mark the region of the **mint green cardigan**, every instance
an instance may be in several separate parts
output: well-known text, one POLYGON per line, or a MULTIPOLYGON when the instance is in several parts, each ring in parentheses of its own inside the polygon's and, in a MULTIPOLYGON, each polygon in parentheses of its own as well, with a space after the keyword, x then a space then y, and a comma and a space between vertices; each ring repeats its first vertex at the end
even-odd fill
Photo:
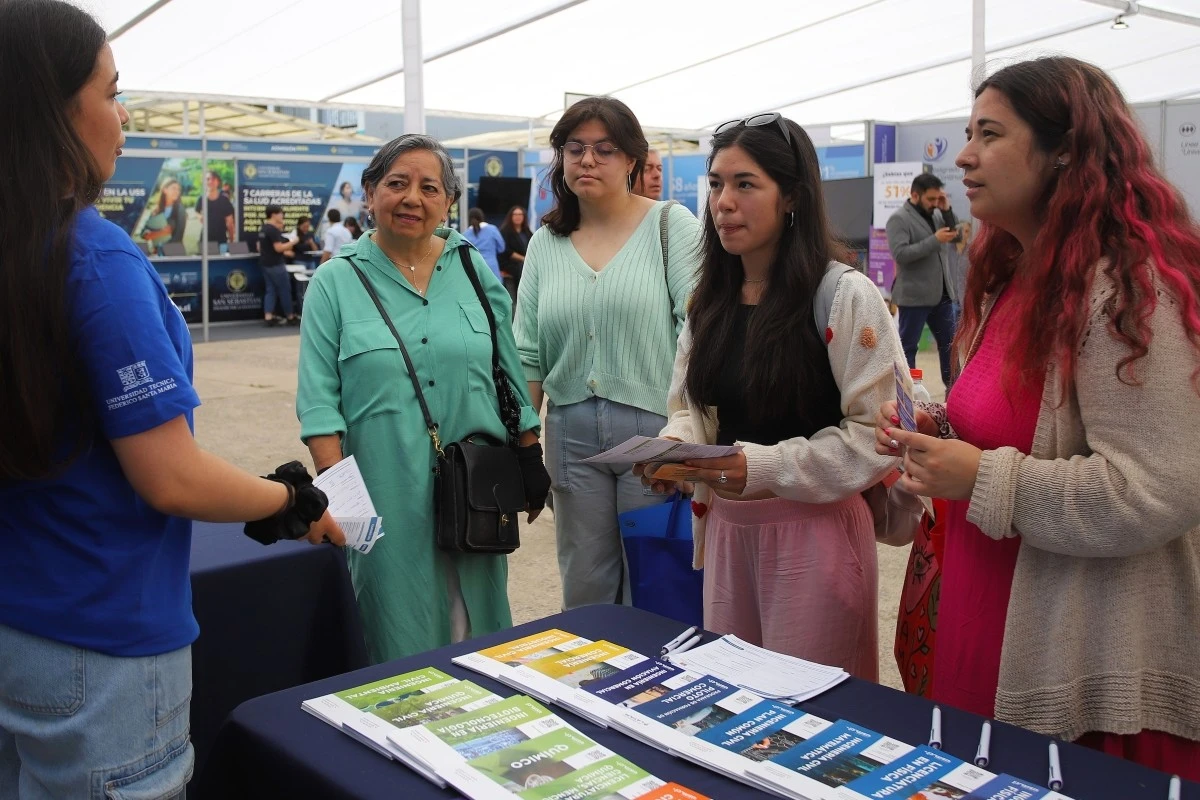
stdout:
POLYGON ((684 206, 674 205, 668 211, 668 261, 665 271, 660 236, 660 218, 663 202, 655 203, 628 240, 604 268, 597 273, 580 258, 569 238, 557 236, 544 226, 531 237, 520 283, 514 332, 526 379, 543 383, 543 389, 556 405, 569 405, 597 396, 664 416, 678 334, 682 329, 688 300, 699 272, 701 224, 684 206))

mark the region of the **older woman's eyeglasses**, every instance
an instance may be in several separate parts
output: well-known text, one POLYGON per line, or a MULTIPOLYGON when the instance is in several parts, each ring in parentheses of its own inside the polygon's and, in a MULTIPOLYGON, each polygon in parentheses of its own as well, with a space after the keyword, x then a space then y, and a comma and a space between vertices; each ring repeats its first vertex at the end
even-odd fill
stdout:
POLYGON ((564 158, 573 163, 580 162, 588 149, 592 150, 593 157, 597 163, 604 163, 621 149, 617 146, 605 141, 598 142, 592 145, 587 145, 573 140, 565 143, 561 148, 564 158))
POLYGON ((755 127, 776 124, 790 148, 792 142, 791 135, 783 116, 777 112, 756 115, 743 119, 730 120, 717 126, 714 130, 714 135, 731 130, 743 124, 747 127, 755 127))

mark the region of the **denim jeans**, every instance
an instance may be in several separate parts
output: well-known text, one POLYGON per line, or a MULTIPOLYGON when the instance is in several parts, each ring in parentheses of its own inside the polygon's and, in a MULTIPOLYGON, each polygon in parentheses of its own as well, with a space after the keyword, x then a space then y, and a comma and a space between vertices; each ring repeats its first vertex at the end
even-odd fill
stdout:
POLYGON ((264 304, 264 314, 270 314, 274 315, 277 303, 282 306, 284 315, 289 317, 293 315, 293 302, 291 284, 291 277, 284 265, 261 267, 266 285, 264 304))
POLYGON ((916 368, 916 357, 923 329, 928 324, 938 348, 941 376, 947 392, 951 385, 951 346, 957 325, 957 319, 952 301, 948 298, 944 298, 937 306, 901 306, 899 310, 899 334, 904 352, 910 368, 916 368))
POLYGON ((172 800, 182 798, 193 771, 194 753, 189 738, 191 685, 190 646, 160 655, 143 657, 115 657, 42 638, 0 625, 0 760, 0 800, 172 800))
POLYGON ((633 475, 631 464, 582 464, 580 460, 600 453, 636 435, 657 436, 666 423, 665 416, 598 397, 564 406, 549 403, 545 429, 545 461, 552 483, 558 559, 562 582, 564 610, 585 605, 631 601, 617 514, 662 502, 664 498, 642 485, 640 478, 633 475))

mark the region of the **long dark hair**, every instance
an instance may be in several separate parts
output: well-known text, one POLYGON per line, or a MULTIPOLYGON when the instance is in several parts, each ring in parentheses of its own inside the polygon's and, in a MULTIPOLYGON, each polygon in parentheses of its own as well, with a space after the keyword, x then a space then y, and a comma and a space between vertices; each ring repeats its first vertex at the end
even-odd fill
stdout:
MULTIPOLYGON (((1061 151, 1070 159, 1051 179, 1036 211, 1044 221, 1029 253, 1023 253, 1015 236, 985 221, 970 248, 971 263, 957 344, 960 354, 980 329, 982 299, 1016 279, 1037 290, 1018 293, 1014 301, 1017 337, 1003 372, 1009 381, 1034 382, 1052 359, 1060 363, 1061 390, 1072 385, 1082 338, 1090 313, 1091 280, 1102 257, 1107 259, 1105 272, 1118 289, 1106 302, 1109 334, 1129 350, 1114 368, 1119 380, 1136 385, 1135 364, 1148 354, 1151 338, 1149 319, 1159 300, 1154 281, 1155 273, 1178 305, 1186 335, 1196 351, 1200 349, 1200 232, 1177 189, 1161 176, 1144 135, 1114 81, 1099 68, 1071 57, 1046 57, 1010 65, 986 79, 977 88, 976 97, 989 88, 1002 94, 1019 117, 1032 128, 1036 147, 1048 156, 1061 151)), ((1200 369, 1191 377, 1200 392, 1200 369)))
POLYGON ((528 222, 529 216, 524 207, 519 205, 514 205, 509 210, 503 223, 499 229, 503 232, 514 231, 520 233, 531 234, 531 230, 528 222), (522 212, 523 216, 522 226, 518 229, 513 222, 513 214, 518 211, 522 212))
POLYGON ((468 210, 468 220, 469 226, 474 232, 477 237, 480 232, 482 224, 485 220, 484 212, 479 208, 473 207, 468 210))
POLYGON ((789 146, 777 124, 751 127, 741 125, 713 136, 709 167, 719 152, 735 145, 745 151, 778 185, 783 198, 791 200, 795 209, 791 226, 785 225, 768 273, 768 286, 749 324, 744 352, 728 352, 745 275, 740 257, 727 252, 720 243, 710 206, 704 211, 703 266, 687 312, 694 344, 685 383, 686 393, 699 407, 714 406, 719 376, 728 358, 741 363, 747 395, 755 400, 747 406, 756 421, 810 412, 808 387, 815 385, 828 358, 825 345, 815 328, 813 300, 830 260, 846 260, 846 248, 836 241, 826 217, 817 153, 807 133, 795 123, 784 119, 792 140, 789 146))
POLYGON ((566 185, 562 149, 571 133, 581 125, 592 120, 598 120, 607 130, 609 140, 621 149, 618 154, 635 158, 635 165, 630 175, 631 184, 636 185, 644 168, 649 149, 648 143, 637 118, 623 102, 610 97, 588 97, 573 104, 556 123, 548 139, 555 152, 550 173, 550 183, 556 201, 553 209, 542 217, 542 223, 556 235, 566 236, 579 228, 581 216, 578 198, 566 185))
POLYGON ((71 113, 78 92, 89 81, 106 40, 105 30, 86 12, 59 0, 6 0, 0 3, 0 108, 5 109, 0 128, 0 479, 36 479, 52 474, 84 449, 93 431, 90 392, 72 339, 67 291, 75 216, 100 196, 105 176, 72 126, 71 113), (74 430, 73 442, 62 442, 64 421, 74 430))

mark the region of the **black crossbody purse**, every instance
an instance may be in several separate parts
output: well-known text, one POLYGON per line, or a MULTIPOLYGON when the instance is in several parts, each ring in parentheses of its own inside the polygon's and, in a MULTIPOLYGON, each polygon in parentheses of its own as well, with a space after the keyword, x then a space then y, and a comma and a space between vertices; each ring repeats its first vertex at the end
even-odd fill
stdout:
POLYGON ((350 263, 397 342, 425 420, 428 434, 436 454, 434 493, 435 542, 440 550, 471 553, 508 554, 519 548, 519 514, 526 506, 523 477, 515 451, 519 434, 520 405, 500 364, 495 317, 471 262, 469 244, 458 247, 461 261, 488 319, 492 341, 492 376, 498 398, 500 418, 506 429, 506 442, 499 442, 487 434, 477 433, 442 447, 438 424, 432 419, 411 359, 401 338, 368 279, 351 257, 350 263))

